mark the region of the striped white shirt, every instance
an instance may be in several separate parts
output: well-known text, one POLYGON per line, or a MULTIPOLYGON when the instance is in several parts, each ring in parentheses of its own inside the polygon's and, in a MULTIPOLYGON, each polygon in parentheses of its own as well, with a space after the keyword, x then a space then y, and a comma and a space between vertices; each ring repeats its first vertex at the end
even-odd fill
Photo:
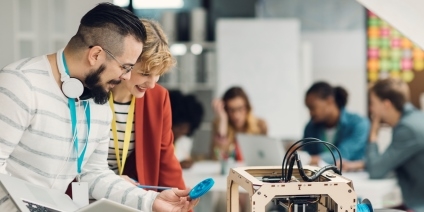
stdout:
MULTIPOLYGON (((121 163, 122 163, 122 156, 125 132, 127 119, 128 117, 128 113, 130 105, 131 102, 126 103, 122 103, 114 102, 115 115, 116 119, 117 136, 118 136, 119 151, 121 163)), ((112 129, 110 129, 110 142, 109 147, 108 160, 109 168, 118 174, 118 166, 116 157, 114 140, 113 135, 112 129)), ((131 128, 131 133, 129 147, 127 157, 130 155, 134 148, 135 133, 134 128, 134 120, 133 120, 131 128)))
MULTIPOLYGON (((46 56, 24 59, 9 65, 0 70, 0 173, 9 174, 40 186, 57 189, 64 192, 70 183, 77 175, 76 160, 76 154, 73 150, 72 131, 68 101, 57 84, 53 76, 50 64, 46 56)), ((91 125, 86 152, 83 163, 81 180, 88 183, 90 197, 97 199, 106 198, 145 211, 151 211, 152 204, 157 195, 156 192, 142 190, 125 181, 110 170, 107 163, 108 150, 110 137, 109 133, 112 114, 109 105, 97 105, 90 99, 91 125)), ((86 120, 84 110, 77 110, 79 147, 81 147, 87 139, 86 120)))

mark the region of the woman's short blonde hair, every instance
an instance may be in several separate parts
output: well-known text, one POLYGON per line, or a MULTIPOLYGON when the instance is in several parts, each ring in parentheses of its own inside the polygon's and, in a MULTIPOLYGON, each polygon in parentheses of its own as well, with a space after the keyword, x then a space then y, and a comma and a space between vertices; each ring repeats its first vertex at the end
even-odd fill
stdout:
POLYGON ((143 50, 138 62, 141 62, 141 72, 145 74, 149 74, 160 75, 164 74, 176 65, 176 61, 171 54, 168 44, 168 40, 160 25, 156 21, 144 19, 141 19, 141 21, 144 25, 146 29, 147 39, 144 45, 143 50))

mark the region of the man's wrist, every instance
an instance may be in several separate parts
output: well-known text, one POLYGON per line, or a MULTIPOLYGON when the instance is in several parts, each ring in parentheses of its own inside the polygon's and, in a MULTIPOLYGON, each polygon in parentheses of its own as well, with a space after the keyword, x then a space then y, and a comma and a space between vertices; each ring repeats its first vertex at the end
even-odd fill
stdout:
POLYGON ((158 199, 159 192, 155 192, 155 194, 153 194, 153 197, 151 203, 151 211, 156 211, 157 209, 156 203, 155 205, 157 199, 158 199))

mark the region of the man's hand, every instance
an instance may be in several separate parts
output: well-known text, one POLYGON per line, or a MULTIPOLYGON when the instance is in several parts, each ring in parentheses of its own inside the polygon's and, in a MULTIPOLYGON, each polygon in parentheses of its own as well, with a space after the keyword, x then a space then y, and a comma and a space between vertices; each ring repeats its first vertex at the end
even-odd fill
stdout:
POLYGON ((158 195, 153 204, 153 211, 158 212, 184 212, 188 211, 192 209, 198 204, 199 200, 199 199, 190 200, 189 196, 188 195, 191 189, 181 190, 179 190, 174 188, 172 189, 163 191, 158 195))

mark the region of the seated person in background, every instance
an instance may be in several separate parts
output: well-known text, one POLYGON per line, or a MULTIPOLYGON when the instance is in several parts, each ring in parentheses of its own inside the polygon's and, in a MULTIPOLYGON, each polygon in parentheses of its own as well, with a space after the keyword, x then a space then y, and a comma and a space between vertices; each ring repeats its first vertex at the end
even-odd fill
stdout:
POLYGON ((199 127, 201 123, 204 113, 202 104, 198 102, 194 95, 184 95, 179 90, 169 91, 172 113, 172 129, 174 136, 175 155, 180 162, 182 168, 190 168, 192 164, 191 153, 193 142, 191 137, 193 134, 199 127))
POLYGON ((405 206, 413 211, 424 211, 424 180, 422 176, 424 164, 424 113, 418 110, 409 101, 409 89, 406 83, 397 79, 388 79, 379 81, 370 88, 370 108, 372 119, 372 124, 366 156, 365 167, 371 178, 376 179, 385 177, 390 171, 395 171, 402 193, 405 206), (384 122, 393 127, 392 136, 392 141, 384 153, 380 154, 376 143, 380 122, 384 122))
POLYGON ((254 116, 253 114, 251 105, 245 92, 239 87, 232 87, 225 92, 222 100, 214 100, 212 104, 216 117, 213 127, 212 157, 215 159, 220 159, 217 157, 225 157, 229 155, 233 155, 235 160, 242 161, 242 156, 235 139, 237 133, 259 134, 266 135, 267 133, 267 127, 265 121, 254 116))
POLYGON ((138 181, 141 185, 176 187, 181 189, 185 188, 180 165, 174 154, 173 136, 171 128, 172 126, 172 118, 170 102, 168 92, 165 88, 156 84, 160 76, 166 72, 175 65, 175 60, 171 55, 169 50, 166 36, 159 25, 155 22, 149 20, 141 19, 146 29, 147 37, 142 53, 134 67, 129 80, 126 80, 112 89, 112 97, 109 102, 113 111, 115 120, 112 123, 112 128, 110 132, 109 154, 108 159, 109 167, 118 174, 128 181, 135 184, 134 179, 138 181), (128 151, 124 149, 124 142, 129 142, 128 147, 128 151))
MULTIPOLYGON (((363 160, 366 145, 368 137, 370 125, 367 119, 356 114, 348 112, 345 108, 348 98, 348 94, 345 89, 338 87, 334 88, 326 82, 317 82, 310 87, 306 94, 305 103, 309 110, 311 118, 304 131, 304 138, 313 137, 332 143, 340 150, 343 160, 344 169, 350 167, 347 165, 351 161, 363 160)), ((324 145, 309 145, 303 148, 312 156, 310 164, 314 165, 318 165, 319 161, 322 160, 327 163, 333 163, 333 159, 330 153, 324 145)), ((337 153, 334 155, 337 157, 337 153)))

